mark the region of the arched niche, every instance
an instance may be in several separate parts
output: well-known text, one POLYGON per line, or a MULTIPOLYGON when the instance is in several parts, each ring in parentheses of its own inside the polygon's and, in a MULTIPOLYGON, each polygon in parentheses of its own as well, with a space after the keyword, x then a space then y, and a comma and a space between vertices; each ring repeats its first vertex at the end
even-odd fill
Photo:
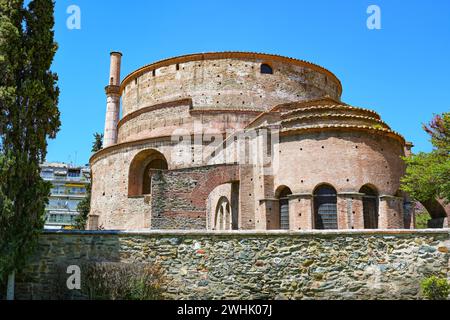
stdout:
POLYGON ((140 196, 148 194, 151 194, 151 177, 154 172, 168 169, 167 161, 163 154, 158 151, 154 149, 148 149, 140 152, 134 157, 130 165, 129 173, 128 196, 140 196))

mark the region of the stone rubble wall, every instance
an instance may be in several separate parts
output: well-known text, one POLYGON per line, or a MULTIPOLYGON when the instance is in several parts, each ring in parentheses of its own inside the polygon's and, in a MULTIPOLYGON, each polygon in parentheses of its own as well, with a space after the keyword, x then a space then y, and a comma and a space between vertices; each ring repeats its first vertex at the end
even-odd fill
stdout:
POLYGON ((152 176, 152 193, 151 204, 152 222, 151 227, 156 230, 167 229, 174 229, 183 230, 190 229, 199 230, 206 229, 207 224, 206 220, 207 202, 208 197, 213 190, 218 186, 233 181, 238 180, 238 167, 235 165, 222 165, 218 166, 208 166, 175 170, 160 172, 152 176))
MULTIPOLYGON (((57 269, 71 265, 80 265, 87 261, 103 261, 129 263, 142 262, 159 262, 166 274, 165 298, 170 299, 420 299, 420 281, 431 274, 449 278, 450 229, 435 230, 320 231, 294 232, 275 231, 267 232, 208 232, 204 231, 94 232, 47 232, 41 236, 38 250, 26 269, 19 274, 16 290, 18 299, 55 299, 54 284, 59 275, 57 269)), ((81 298, 74 290, 72 297, 81 298)))

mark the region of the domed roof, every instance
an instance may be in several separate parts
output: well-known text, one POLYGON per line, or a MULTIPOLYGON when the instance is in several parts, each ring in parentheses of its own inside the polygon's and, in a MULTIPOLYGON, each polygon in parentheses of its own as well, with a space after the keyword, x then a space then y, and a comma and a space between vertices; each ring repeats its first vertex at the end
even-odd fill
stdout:
POLYGON ((277 105, 271 110, 262 114, 249 124, 247 128, 263 127, 267 125, 274 126, 278 126, 281 134, 294 134, 303 131, 316 131, 333 129, 348 130, 361 130, 387 134, 397 138, 403 143, 405 143, 404 138, 399 134, 391 129, 380 117, 375 111, 363 108, 355 107, 341 102, 325 96, 324 98, 302 102, 296 102, 277 105))

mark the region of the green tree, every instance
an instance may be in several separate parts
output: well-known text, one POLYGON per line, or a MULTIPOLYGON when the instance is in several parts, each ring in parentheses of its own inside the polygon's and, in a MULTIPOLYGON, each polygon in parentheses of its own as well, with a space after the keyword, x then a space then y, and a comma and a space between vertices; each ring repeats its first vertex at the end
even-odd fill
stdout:
POLYGON ((53 33, 54 19, 53 15, 54 5, 53 0, 32 0, 26 8, 23 0, 0 0, 0 178, 0 282, 4 282, 7 276, 22 268, 35 247, 45 221, 45 210, 51 186, 41 179, 39 165, 45 158, 47 150, 47 138, 54 138, 60 127, 60 115, 57 107, 59 92, 57 85, 57 75, 51 72, 50 68, 57 48, 53 33))
POLYGON ((430 214, 426 211, 422 211, 424 212, 417 212, 416 215, 416 229, 427 229, 428 227, 428 223, 431 218, 430 214))
MULTIPOLYGON (((86 229, 86 227, 90 210, 91 196, 91 183, 86 188, 86 197, 82 200, 80 202, 77 206, 77 212, 80 214, 76 217, 74 227, 77 229, 82 230, 86 229)), ((99 133, 94 133, 94 141, 92 145, 92 152, 97 152, 102 149, 103 143, 103 134, 99 133)))
POLYGON ((75 221, 74 228, 80 230, 85 230, 87 225, 88 217, 90 211, 91 193, 91 184, 86 185, 86 197, 78 203, 77 208, 77 212, 80 214, 76 217, 75 221))
POLYGON ((444 113, 441 115, 436 115, 428 126, 424 126, 424 130, 429 134, 434 148, 430 153, 426 153, 422 152, 405 159, 407 166, 406 174, 402 180, 402 190, 406 191, 415 199, 422 202, 437 198, 450 201, 450 113, 444 113))
POLYGON ((91 150, 92 152, 96 152, 100 151, 103 147, 103 134, 99 133, 94 133, 94 140, 93 145, 91 150))

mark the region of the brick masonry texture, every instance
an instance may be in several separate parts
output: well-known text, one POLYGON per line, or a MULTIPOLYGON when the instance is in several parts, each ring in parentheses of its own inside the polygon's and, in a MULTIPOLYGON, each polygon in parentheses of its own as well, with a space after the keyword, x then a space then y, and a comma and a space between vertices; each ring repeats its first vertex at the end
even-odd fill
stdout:
MULTIPOLYGON (((122 101, 122 118, 107 116, 107 123, 117 134, 109 140, 115 142, 93 155, 90 161, 92 172, 92 199, 90 217, 90 229, 101 227, 108 230, 173 229, 222 229, 216 225, 219 202, 226 198, 232 212, 225 227, 242 230, 264 230, 280 228, 280 201, 277 197, 277 191, 287 186, 294 196, 289 199, 289 230, 314 230, 317 213, 314 194, 322 185, 330 185, 336 192, 337 229, 364 229, 363 187, 372 189, 377 201, 369 216, 376 216, 378 228, 409 228, 415 224, 408 196, 399 191, 400 180, 405 170, 403 157, 407 148, 404 138, 395 132, 372 110, 349 106, 340 100, 342 89, 340 82, 331 72, 309 63, 280 56, 251 53, 226 52, 198 54, 168 59, 140 68, 121 81, 119 90, 122 101), (149 166, 156 160, 165 163, 161 168, 149 166), (261 73, 263 64, 271 67, 271 73, 261 73), (149 169, 163 170, 152 175, 150 188, 149 169), (255 159, 263 159, 269 162, 250 162, 255 159), (270 141, 263 133, 271 131, 270 141), (408 224, 403 215, 412 217, 408 224)), ((111 77, 115 79, 120 68, 119 55, 113 55, 111 77)))
POLYGON ((208 195, 212 192, 215 186, 238 180, 238 170, 237 166, 231 165, 223 165, 221 166, 214 166, 191 168, 160 172, 152 177, 152 194, 151 199, 152 227, 155 229, 206 229, 206 217, 205 215, 208 195))
POLYGON ((221 58, 199 61, 188 61, 179 64, 179 70, 176 70, 176 63, 156 69, 154 76, 153 71, 149 70, 126 84, 122 93, 124 116, 145 106, 192 97, 194 105, 203 108, 232 108, 241 107, 252 109, 266 110, 277 104, 291 101, 311 99, 327 95, 338 98, 340 94, 337 81, 325 74, 307 67, 278 61, 267 57, 254 58, 245 56, 234 58, 221 58), (260 67, 262 63, 269 63, 275 71, 273 75, 261 74, 260 67))
MULTIPOLYGON (((408 231, 392 230, 337 232, 333 231, 285 232, 281 231, 263 232, 197 232, 189 231, 145 232, 50 232, 41 236, 38 251, 18 277, 17 294, 18 299, 55 299, 54 289, 59 269, 89 261, 104 261, 130 263, 139 262, 160 263, 166 275, 164 298, 170 299, 422 299, 419 287, 422 279, 432 274, 449 278, 450 229, 439 230, 408 231)), ((71 293, 73 298, 82 298, 76 291, 71 293)))

